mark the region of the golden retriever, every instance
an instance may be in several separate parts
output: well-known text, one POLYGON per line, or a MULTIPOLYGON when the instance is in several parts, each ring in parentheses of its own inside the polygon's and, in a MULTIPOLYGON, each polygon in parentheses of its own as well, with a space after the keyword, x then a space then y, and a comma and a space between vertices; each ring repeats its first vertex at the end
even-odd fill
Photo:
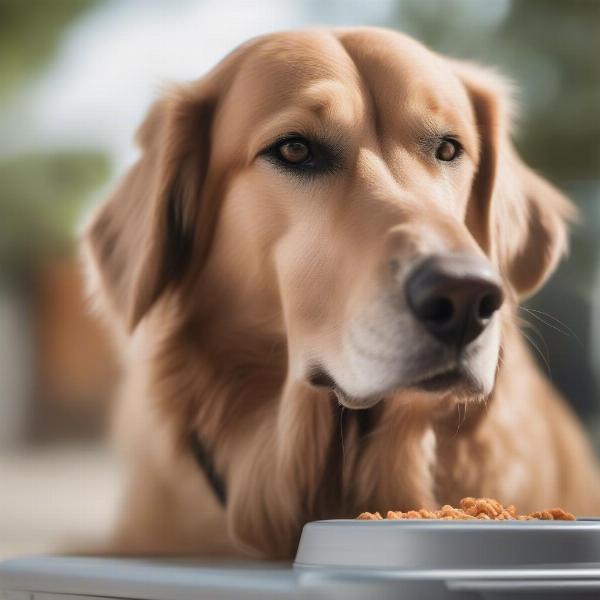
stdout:
POLYGON ((433 507, 467 496, 493 496, 526 512, 557 504, 581 515, 600 511, 600 481, 590 446, 574 416, 536 366, 516 326, 518 300, 540 288, 567 247, 566 223, 574 213, 568 199, 523 163, 510 142, 511 106, 509 85, 492 71, 439 56, 403 34, 375 28, 287 32, 264 36, 242 45, 200 80, 174 88, 153 105, 137 136, 143 154, 86 226, 83 246, 92 292, 122 351, 124 370, 116 429, 129 462, 128 483, 111 548, 118 552, 292 557, 304 523, 313 519, 352 517, 363 511, 433 507))

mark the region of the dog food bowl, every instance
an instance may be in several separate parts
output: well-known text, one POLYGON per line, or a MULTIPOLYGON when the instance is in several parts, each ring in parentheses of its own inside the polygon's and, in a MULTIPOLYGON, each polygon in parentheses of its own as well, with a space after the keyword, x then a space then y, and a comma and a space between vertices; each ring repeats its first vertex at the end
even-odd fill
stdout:
POLYGON ((357 568, 407 570, 469 569, 554 567, 569 568, 587 566, 600 567, 600 520, 583 519, 575 521, 467 521, 423 520, 385 520, 381 521, 335 520, 311 522, 304 527, 295 561, 296 568, 357 568))
POLYGON ((336 589, 340 598, 401 598, 473 600, 546 599, 600 598, 600 520, 581 519, 576 521, 463 521, 417 520, 380 521, 334 520, 305 524, 294 564, 295 571, 303 574, 303 585, 312 587, 325 586, 336 589))

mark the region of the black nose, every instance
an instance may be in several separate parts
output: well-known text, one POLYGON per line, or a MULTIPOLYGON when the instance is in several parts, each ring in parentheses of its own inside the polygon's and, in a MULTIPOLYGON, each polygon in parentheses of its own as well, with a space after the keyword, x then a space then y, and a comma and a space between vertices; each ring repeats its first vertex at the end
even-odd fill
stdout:
POLYGON ((464 254, 450 254, 448 255, 433 255, 418 265, 409 276, 405 285, 406 298, 411 311, 428 332, 447 345, 463 347, 479 336, 503 302, 503 294, 499 278, 490 265, 478 257, 464 254))

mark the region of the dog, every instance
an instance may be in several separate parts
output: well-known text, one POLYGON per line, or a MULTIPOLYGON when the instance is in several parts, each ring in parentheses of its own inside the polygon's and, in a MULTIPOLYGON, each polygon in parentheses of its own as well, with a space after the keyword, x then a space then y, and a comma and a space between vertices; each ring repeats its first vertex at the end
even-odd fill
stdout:
POLYGON ((509 139, 513 114, 511 85, 490 69, 440 56, 404 34, 377 28, 293 31, 266 35, 241 45, 198 81, 171 88, 152 106, 137 135, 142 154, 107 201, 96 209, 84 230, 82 246, 91 294, 122 355, 123 377, 115 419, 116 437, 127 460, 127 484, 110 548, 119 553, 291 558, 305 522, 324 518, 352 518, 362 511, 434 508, 468 495, 494 497, 526 512, 557 505, 581 515, 599 514, 600 480, 593 453, 574 415, 536 366, 520 334, 516 313, 519 302, 542 286, 567 248, 567 225, 576 213, 564 195, 523 163, 509 139))

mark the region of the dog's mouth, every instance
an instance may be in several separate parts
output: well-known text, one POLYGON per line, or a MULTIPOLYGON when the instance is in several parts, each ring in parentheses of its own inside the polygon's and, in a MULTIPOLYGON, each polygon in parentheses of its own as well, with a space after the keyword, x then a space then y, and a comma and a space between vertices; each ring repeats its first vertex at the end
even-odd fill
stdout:
POLYGON ((465 371, 461 367, 454 366, 416 380, 407 387, 420 389, 425 391, 436 392, 449 390, 463 384, 467 378, 465 371))
POLYGON ((403 390, 410 389, 433 393, 442 393, 465 387, 470 383, 471 379, 462 367, 457 365, 453 365, 414 379, 398 388, 365 397, 355 397, 345 391, 336 381, 329 372, 320 366, 312 367, 308 379, 309 383, 316 387, 328 388, 336 397, 339 403, 346 407, 356 409, 369 408, 388 396, 403 390))
POLYGON ((359 398, 352 396, 340 387, 332 376, 321 366, 316 366, 311 369, 308 379, 310 384, 316 387, 328 388, 333 393, 339 404, 345 407, 355 409, 365 409, 373 406, 383 399, 383 395, 379 395, 363 398, 359 398))

